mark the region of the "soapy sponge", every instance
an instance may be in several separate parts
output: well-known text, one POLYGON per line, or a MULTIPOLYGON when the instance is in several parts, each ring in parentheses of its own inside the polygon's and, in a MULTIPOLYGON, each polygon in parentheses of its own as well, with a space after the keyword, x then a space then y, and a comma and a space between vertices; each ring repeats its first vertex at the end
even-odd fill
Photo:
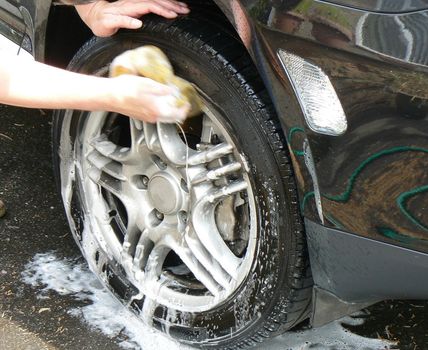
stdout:
POLYGON ((171 63, 163 51, 156 47, 151 45, 147 45, 135 49, 126 51, 114 59, 110 66, 110 76, 114 77, 125 74, 139 75, 169 86, 174 89, 173 96, 159 97, 159 107, 161 114, 158 121, 165 122, 183 121, 177 120, 175 116, 168 113, 177 108, 183 107, 188 103, 190 107, 187 117, 193 117, 201 113, 203 104, 194 86, 189 82, 175 75, 171 63))

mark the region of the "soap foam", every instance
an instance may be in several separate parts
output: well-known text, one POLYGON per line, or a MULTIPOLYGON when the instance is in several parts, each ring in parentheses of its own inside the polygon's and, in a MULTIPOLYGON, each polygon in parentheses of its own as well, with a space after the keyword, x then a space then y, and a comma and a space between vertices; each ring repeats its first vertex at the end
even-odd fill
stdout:
MULTIPOLYGON (((100 331, 117 342, 119 346, 125 349, 133 349, 156 350, 160 349, 181 350, 190 350, 192 347, 182 345, 145 325, 131 312, 124 307, 101 284, 96 277, 84 264, 68 258, 59 259, 54 252, 37 254, 26 266, 22 276, 24 282, 38 289, 38 298, 45 298, 50 290, 64 296, 68 295, 79 301, 84 301, 87 306, 72 308, 68 312, 72 315, 80 318, 91 327, 100 331)), ((288 332, 265 343, 260 347, 266 350, 291 350, 324 349, 358 350, 369 349, 373 350, 390 349, 395 343, 380 339, 365 338, 349 331, 342 325, 359 325, 365 322, 362 314, 357 314, 351 317, 347 317, 319 328, 288 332)))

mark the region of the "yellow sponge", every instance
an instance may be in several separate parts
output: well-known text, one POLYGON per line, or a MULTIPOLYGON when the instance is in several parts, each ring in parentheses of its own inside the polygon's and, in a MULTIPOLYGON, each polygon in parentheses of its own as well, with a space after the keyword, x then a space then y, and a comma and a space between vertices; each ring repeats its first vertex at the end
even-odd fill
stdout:
POLYGON ((152 45, 147 45, 135 49, 126 51, 114 59, 110 67, 110 76, 114 77, 125 74, 139 75, 156 81, 163 84, 173 87, 175 91, 175 106, 179 108, 189 103, 191 107, 187 116, 192 117, 201 113, 203 104, 194 86, 189 82, 175 75, 171 64, 169 60, 162 50, 152 45))

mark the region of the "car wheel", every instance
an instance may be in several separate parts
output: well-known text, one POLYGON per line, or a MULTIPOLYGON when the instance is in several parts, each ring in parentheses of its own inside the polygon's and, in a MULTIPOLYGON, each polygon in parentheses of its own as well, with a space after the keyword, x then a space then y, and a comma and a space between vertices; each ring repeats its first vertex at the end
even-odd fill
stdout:
POLYGON ((111 38, 94 38, 82 47, 70 64, 71 70, 89 74, 105 75, 112 59, 125 50, 147 44, 159 46, 170 59, 177 75, 193 82, 199 91, 205 107, 201 115, 186 121, 182 126, 144 123, 113 113, 64 110, 56 112, 53 125, 55 166, 67 217, 74 236, 91 268, 114 294, 148 324, 183 342, 205 348, 243 348, 290 328, 306 316, 309 308, 312 283, 294 179, 284 139, 265 90, 242 44, 228 34, 195 18, 190 17, 169 21, 148 18, 142 31, 122 32, 111 38))

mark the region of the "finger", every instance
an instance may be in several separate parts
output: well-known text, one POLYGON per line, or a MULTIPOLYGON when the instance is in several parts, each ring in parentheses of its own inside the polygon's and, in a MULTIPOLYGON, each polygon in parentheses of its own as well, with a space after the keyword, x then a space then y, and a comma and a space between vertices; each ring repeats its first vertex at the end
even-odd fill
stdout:
MULTIPOLYGON (((187 4, 181 2, 169 0, 157 0, 155 2, 161 5, 165 8, 171 11, 173 11, 179 14, 186 14, 190 12, 189 8, 188 8, 187 4)), ((152 3, 153 1, 148 0, 152 3)))
POLYGON ((128 116, 134 119, 146 122, 151 123, 153 124, 157 122, 157 117, 154 115, 150 114, 142 114, 144 115, 134 116, 128 116))
POLYGON ((150 5, 156 4, 160 5, 166 8, 167 9, 174 11, 178 13, 188 13, 189 11, 188 5, 186 3, 174 0, 147 0, 143 1, 139 0, 120 0, 115 3, 117 4, 120 9, 120 7, 125 8, 129 6, 135 5, 148 4, 152 4, 150 5), (124 1, 127 1, 127 6, 125 7, 119 4, 124 1))
POLYGON ((171 96, 174 91, 174 89, 173 88, 155 81, 154 80, 142 77, 134 77, 139 80, 138 81, 140 85, 141 88, 143 89, 144 93, 162 97, 171 96))
MULTIPOLYGON (((129 4, 125 8, 125 6, 121 8, 116 5, 115 6, 118 13, 119 14, 126 16, 134 17, 138 17, 150 13, 154 13, 163 17, 171 19, 177 17, 178 14, 177 11, 171 10, 167 7, 164 7, 161 3, 154 1, 148 0, 129 4)), ((115 2, 111 4, 116 4, 115 2)))
POLYGON ((115 29, 125 28, 126 29, 137 29, 142 27, 142 21, 138 19, 129 16, 123 15, 108 15, 110 16, 106 16, 104 20, 104 24, 106 28, 115 29))
POLYGON ((176 10, 168 8, 161 3, 156 1, 152 1, 148 0, 143 3, 145 5, 148 12, 157 14, 166 18, 173 18, 177 17, 178 14, 176 10))
POLYGON ((184 106, 178 109, 175 115, 176 122, 182 123, 187 117, 190 111, 191 107, 192 106, 188 103, 187 102, 184 106))
POLYGON ((159 98, 154 101, 156 107, 158 111, 158 117, 157 119, 159 122, 168 123, 182 122, 186 117, 190 109, 190 104, 186 103, 183 107, 176 107, 176 98, 172 96, 170 97, 159 98))
POLYGON ((174 90, 173 88, 150 79, 143 77, 127 74, 123 74, 116 77, 110 78, 115 80, 115 85, 124 92, 126 88, 132 95, 136 94, 139 99, 145 100, 148 98, 151 103, 151 99, 164 98, 168 96, 172 96, 174 90))

